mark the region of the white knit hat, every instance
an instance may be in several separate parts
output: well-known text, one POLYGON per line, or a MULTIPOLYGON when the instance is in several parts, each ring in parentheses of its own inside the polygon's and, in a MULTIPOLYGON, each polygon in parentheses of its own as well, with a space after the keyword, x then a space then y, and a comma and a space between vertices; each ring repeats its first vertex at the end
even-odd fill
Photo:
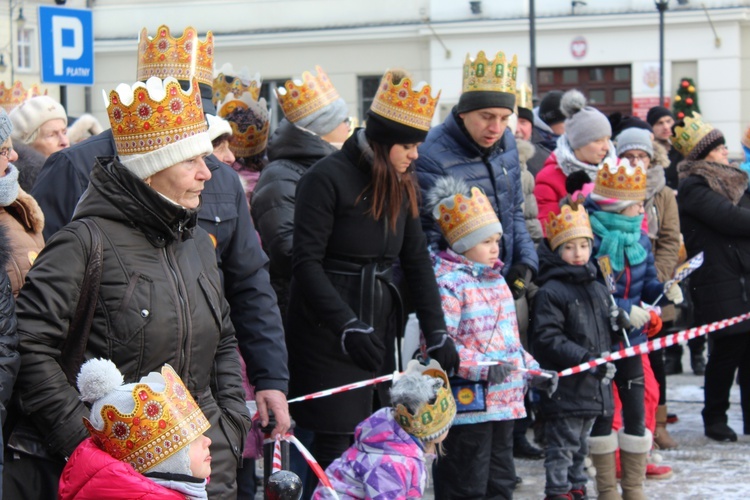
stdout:
POLYGON ((232 129, 230 123, 226 120, 220 117, 214 115, 206 114, 206 118, 208 123, 208 131, 209 137, 212 142, 219 137, 225 134, 232 135, 232 129))
POLYGON ((54 119, 60 119, 64 120, 67 126, 67 116, 65 110, 62 105, 48 96, 45 95, 33 97, 23 102, 13 109, 10 114, 13 126, 12 138, 23 143, 29 143, 28 139, 46 122, 54 119))

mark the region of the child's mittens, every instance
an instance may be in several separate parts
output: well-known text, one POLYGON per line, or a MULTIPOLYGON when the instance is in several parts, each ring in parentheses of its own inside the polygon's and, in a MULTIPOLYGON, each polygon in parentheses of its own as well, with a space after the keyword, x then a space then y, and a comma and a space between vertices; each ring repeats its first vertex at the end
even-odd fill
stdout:
POLYGON ((647 337, 651 338, 658 334, 661 331, 663 324, 662 320, 658 313, 654 310, 649 310, 650 318, 647 330, 647 337))
POLYGON ((502 362, 499 364, 490 366, 488 372, 488 382, 493 385, 500 384, 509 376, 513 368, 509 364, 502 362))
POLYGON ((559 377, 556 371, 546 370, 542 369, 541 372, 549 376, 539 375, 532 375, 530 382, 530 387, 544 391, 548 397, 552 396, 558 387, 559 377))
POLYGON ((640 329, 646 325, 651 319, 651 316, 648 311, 636 305, 632 305, 629 315, 631 325, 636 329, 640 329))
MULTIPOLYGON (((590 372, 604 385, 608 385, 614 377, 616 372, 616 366, 612 363, 608 362, 601 365, 597 365, 590 369, 590 372)), ((604 357, 610 354, 608 352, 604 352, 599 356, 604 357)), ((595 358, 591 358, 592 360, 595 358)))
POLYGON ((610 308, 611 322, 612 329, 617 332, 621 331, 625 332, 632 327, 627 313, 624 309, 620 308, 613 304, 610 308))
POLYGON ((682 303, 684 299, 682 291, 678 284, 674 283, 665 294, 666 298, 675 304, 678 305, 682 303))

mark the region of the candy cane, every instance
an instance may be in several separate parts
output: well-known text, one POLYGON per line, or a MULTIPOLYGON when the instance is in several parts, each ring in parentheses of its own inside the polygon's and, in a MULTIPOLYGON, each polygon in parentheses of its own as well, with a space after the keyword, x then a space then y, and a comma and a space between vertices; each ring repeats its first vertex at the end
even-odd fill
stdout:
POLYGON ((292 403, 311 400, 336 394, 350 391, 356 389, 388 381, 394 378, 396 373, 386 375, 363 381, 344 385, 337 387, 302 396, 288 400, 288 403, 292 403))
POLYGON ((272 468, 271 472, 272 474, 281 470, 282 470, 282 463, 280 443, 281 439, 277 436, 274 443, 273 455, 272 464, 272 468))
POLYGON ((289 441, 295 445, 306 461, 318 478, 323 487, 331 491, 328 492, 335 498, 338 499, 339 497, 332 485, 329 479, 317 461, 305 446, 293 435, 288 435, 283 438, 289 441))
POLYGON ((712 332, 723 329, 741 322, 750 319, 750 313, 745 313, 737 316, 675 333, 667 336, 655 339, 645 343, 629 347, 613 353, 605 357, 601 357, 564 370, 558 373, 559 377, 567 376, 585 371, 605 363, 654 351, 712 332))

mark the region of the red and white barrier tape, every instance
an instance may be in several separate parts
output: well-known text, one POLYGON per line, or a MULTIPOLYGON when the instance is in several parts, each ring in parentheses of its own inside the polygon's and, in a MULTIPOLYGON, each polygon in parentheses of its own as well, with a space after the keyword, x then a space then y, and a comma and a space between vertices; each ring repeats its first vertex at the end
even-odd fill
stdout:
POLYGON ((282 468, 282 462, 280 442, 281 442, 280 438, 277 436, 274 443, 272 462, 272 468, 271 472, 272 474, 281 470, 282 468))
POLYGON ((359 382, 348 384, 299 397, 288 400, 288 403, 292 403, 311 400, 336 394, 388 381, 394 378, 397 373, 394 373, 359 382))
POLYGON ((284 438, 295 445, 315 474, 318 478, 321 484, 328 490, 332 497, 338 499, 338 495, 334 489, 329 479, 317 461, 302 443, 293 435, 286 435, 284 438))

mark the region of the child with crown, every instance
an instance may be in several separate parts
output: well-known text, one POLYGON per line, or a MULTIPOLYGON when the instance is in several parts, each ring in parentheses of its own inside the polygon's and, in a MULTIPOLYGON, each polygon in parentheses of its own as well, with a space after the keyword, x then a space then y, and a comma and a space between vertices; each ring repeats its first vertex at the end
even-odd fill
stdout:
POLYGON ((557 382, 557 373, 529 376, 514 368, 539 369, 539 364, 521 345, 513 296, 501 272, 504 264, 499 260, 499 245, 503 228, 486 195, 477 187, 469 188, 463 180, 450 176, 438 179, 428 194, 426 204, 441 230, 450 247, 433 256, 435 273, 440 291, 448 332, 457 347, 462 363, 452 384, 459 411, 445 446, 448 453, 438 461, 435 482, 436 498, 511 498, 516 481, 513 459, 513 429, 515 420, 526 416, 524 397, 529 385, 554 393, 557 382), (488 366, 476 365, 477 362, 496 362, 488 366))
MULTIPOLYGON (((426 460, 440 451, 440 445, 446 438, 456 413, 456 406, 447 375, 433 359, 426 367, 413 359, 404 373, 397 375, 390 391, 391 405, 377 411, 357 426, 352 446, 325 470, 339 498, 356 499, 376 499, 391 500, 424 497, 427 481, 426 460)), ((323 500, 335 498, 329 489, 319 484, 311 497, 315 500, 323 500)))
MULTIPOLYGON (((546 238, 538 247, 540 270, 536 283, 541 287, 535 297, 530 336, 532 352, 543 368, 558 371, 596 358, 608 351, 616 340, 611 319, 611 296, 606 286, 596 280, 596 267, 590 260, 594 238, 586 211, 581 204, 573 202, 562 206, 560 215, 548 214, 546 238)), ((614 376, 614 364, 608 363, 581 373, 561 379, 553 398, 542 396, 541 411, 545 424, 545 439, 546 499, 554 500, 586 498, 587 475, 584 461, 590 450, 597 472, 600 499, 608 491, 616 490, 614 455, 617 444, 616 436, 588 437, 596 417, 612 414, 614 407, 610 381, 614 376), (600 476, 605 476, 609 482, 609 489, 603 487, 600 476)), ((624 313, 615 317, 624 321, 624 313)))
MULTIPOLYGON (((609 257, 615 289, 613 293, 617 306, 628 313, 632 328, 624 340, 613 345, 614 350, 647 341, 647 336, 657 335, 661 328, 661 320, 651 304, 663 293, 663 284, 658 280, 650 241, 644 227, 644 202, 646 198, 647 176, 642 165, 631 166, 627 159, 620 159, 615 162, 604 162, 597 172, 595 185, 585 202, 594 235, 592 258, 609 257)), ((640 356, 632 356, 614 362, 617 369, 614 379, 618 396, 622 404, 622 427, 618 432, 622 470, 621 486, 626 497, 643 498, 643 487, 648 455, 652 445, 652 432, 646 428, 644 401, 644 367, 640 356)), ((612 433, 614 415, 598 417, 592 429, 592 436, 608 436, 612 433)), ((679 286, 675 283, 663 294, 668 302, 680 303, 683 299, 679 286)), ((608 277, 600 276, 604 282, 608 277)))
POLYGON ((83 364, 76 380, 82 400, 91 406, 90 416, 83 421, 91 436, 82 442, 71 455, 61 475, 58 499, 65 500, 100 498, 178 499, 185 500, 207 499, 206 486, 211 469, 210 439, 203 434, 211 425, 176 372, 167 364, 158 372, 152 372, 136 383, 124 384, 123 375, 111 360, 96 358, 83 364))

